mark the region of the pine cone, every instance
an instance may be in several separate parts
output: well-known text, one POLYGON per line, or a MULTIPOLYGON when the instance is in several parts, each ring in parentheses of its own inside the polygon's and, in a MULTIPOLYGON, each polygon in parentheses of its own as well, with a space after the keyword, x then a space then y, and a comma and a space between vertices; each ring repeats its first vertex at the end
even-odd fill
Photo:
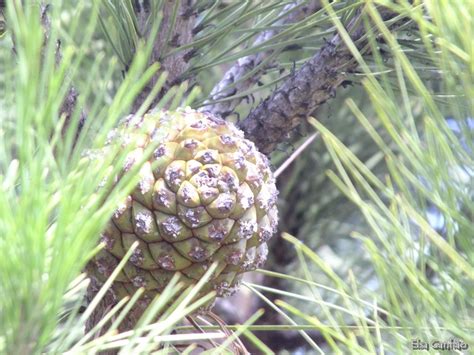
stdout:
POLYGON ((162 291, 174 274, 178 273, 188 285, 195 284, 203 275, 211 263, 217 262, 218 266, 201 294, 215 289, 218 296, 228 296, 236 290, 243 273, 262 266, 266 259, 268 250, 266 242, 275 232, 277 225, 277 191, 268 160, 264 155, 258 152, 254 144, 243 137, 243 133, 232 124, 208 114, 188 109, 176 112, 158 112, 141 117, 131 116, 125 120, 126 134, 119 130, 113 136, 112 141, 119 140, 121 144, 136 144, 126 160, 123 171, 129 170, 135 162, 143 158, 144 150, 151 144, 157 147, 140 170, 141 182, 117 209, 101 236, 105 247, 88 265, 87 271, 100 281, 104 281, 134 242, 140 243, 112 287, 117 299, 134 293, 139 286, 146 289, 146 296, 151 298, 162 291))

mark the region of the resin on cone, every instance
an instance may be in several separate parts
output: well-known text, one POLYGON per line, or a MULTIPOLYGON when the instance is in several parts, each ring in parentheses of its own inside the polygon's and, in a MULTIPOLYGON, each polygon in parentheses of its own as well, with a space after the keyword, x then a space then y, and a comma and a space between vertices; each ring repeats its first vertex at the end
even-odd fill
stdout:
POLYGON ((145 295, 150 298, 161 292, 175 273, 179 273, 183 281, 190 285, 197 283, 212 263, 217 262, 218 266, 201 293, 215 290, 220 297, 232 294, 237 288, 243 273, 262 266, 266 259, 268 250, 266 243, 277 229, 277 191, 268 160, 233 124, 206 113, 186 109, 178 112, 158 112, 139 117, 130 115, 123 124, 127 133, 116 131, 110 140, 119 140, 121 145, 132 144, 136 146, 127 157, 123 169, 127 171, 142 158, 147 147, 152 144, 156 147, 140 170, 140 183, 117 209, 101 236, 105 248, 95 256, 87 268, 88 272, 100 282, 105 281, 133 243, 138 241, 139 245, 114 283, 111 290, 118 299, 133 294, 140 286, 146 289, 145 295))

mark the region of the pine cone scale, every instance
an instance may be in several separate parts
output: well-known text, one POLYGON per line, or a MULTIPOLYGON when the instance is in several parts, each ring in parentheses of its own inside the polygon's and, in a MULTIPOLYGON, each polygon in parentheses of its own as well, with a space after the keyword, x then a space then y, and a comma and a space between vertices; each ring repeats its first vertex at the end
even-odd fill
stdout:
POLYGON ((137 287, 144 287, 149 297, 162 291, 174 273, 179 272, 185 284, 194 284, 203 276, 211 263, 217 262, 218 266, 203 291, 217 290, 218 296, 226 296, 237 289, 242 273, 260 267, 266 259, 266 241, 275 233, 277 222, 276 198, 277 192, 268 161, 234 125, 212 116, 187 109, 179 112, 162 112, 146 115, 142 118, 131 116, 125 121, 126 135, 115 135, 114 139, 121 139, 121 144, 135 144, 137 148, 132 150, 125 162, 123 170, 127 171, 142 158, 146 147, 153 142, 160 142, 149 159, 140 170, 140 183, 116 210, 101 238, 106 247, 89 263, 88 272, 103 281, 112 271, 102 265, 117 264, 134 242, 138 242, 138 247, 132 254, 114 287, 118 298, 135 291, 137 287), (130 132, 130 128, 137 128, 137 134, 130 132))

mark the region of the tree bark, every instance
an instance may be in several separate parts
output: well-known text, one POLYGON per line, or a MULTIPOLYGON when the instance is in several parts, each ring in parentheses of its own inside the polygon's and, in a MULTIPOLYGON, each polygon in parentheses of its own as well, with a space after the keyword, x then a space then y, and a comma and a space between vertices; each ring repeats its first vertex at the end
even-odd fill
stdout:
MULTIPOLYGON (((233 113, 236 107, 244 98, 236 98, 214 103, 212 101, 222 100, 230 97, 238 93, 243 92, 256 84, 265 72, 266 68, 270 67, 274 62, 270 62, 263 66, 249 77, 244 80, 244 77, 261 65, 275 50, 269 50, 244 57, 240 59, 227 71, 219 82, 213 89, 210 94, 211 100, 207 101, 200 111, 206 111, 225 119, 228 116, 233 113)), ((293 24, 303 19, 321 9, 321 5, 319 0, 314 0, 301 6, 301 1, 292 3, 285 6, 280 15, 282 18, 274 23, 273 26, 279 26, 293 24)), ((263 32, 257 38, 254 43, 255 46, 270 40, 283 30, 272 29, 263 32)))
MULTIPOLYGON (((183 75, 188 68, 192 53, 192 49, 179 51, 169 56, 163 57, 166 48, 172 47, 175 48, 191 43, 193 39, 193 29, 195 25, 197 15, 194 10, 195 1, 180 1, 175 23, 171 29, 175 7, 177 3, 173 0, 166 0, 163 5, 162 10, 162 19, 149 61, 150 64, 160 62, 160 69, 148 83, 135 101, 132 111, 136 112, 145 99, 146 99, 162 73, 166 71, 168 75, 166 82, 161 91, 153 101, 152 106, 157 103, 172 86, 178 85, 184 80, 183 75)), ((149 37, 151 28, 146 26, 150 16, 149 4, 145 3, 143 7, 136 7, 136 13, 139 20, 139 29, 146 39, 149 37)))
MULTIPOLYGON (((346 79, 351 72, 355 71, 358 65, 339 34, 335 34, 317 53, 251 112, 245 120, 240 123, 240 127, 244 132, 247 138, 253 141, 262 153, 268 154, 275 150, 278 144, 287 140, 289 132, 305 121, 308 116, 329 99, 336 95, 336 90, 346 79)), ((348 24, 348 32, 360 51, 367 45, 367 40, 361 40, 366 32, 360 13, 348 24)), ((396 15, 387 10, 381 9, 381 14, 384 21, 392 18, 396 15)))

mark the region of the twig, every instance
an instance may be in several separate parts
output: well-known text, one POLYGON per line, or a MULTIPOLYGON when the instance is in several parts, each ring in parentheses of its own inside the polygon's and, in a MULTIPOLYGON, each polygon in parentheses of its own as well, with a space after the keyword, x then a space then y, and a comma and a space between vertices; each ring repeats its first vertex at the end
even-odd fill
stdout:
MULTIPOLYGON (((206 334, 206 331, 194 320, 192 316, 188 315, 186 318, 190 324, 192 324, 197 330, 203 334, 206 334)), ((209 341, 213 347, 217 348, 219 346, 214 340, 210 339, 209 340, 209 341)))
MULTIPOLYGON (((319 107, 331 98, 335 96, 336 90, 344 81, 349 73, 354 71, 358 66, 339 34, 335 34, 322 48, 297 71, 291 76, 267 98, 252 111, 245 120, 240 123, 240 127, 244 132, 247 138, 255 142, 260 151, 267 154, 271 153, 278 144, 286 140, 289 133, 301 123, 319 107)), ((347 26, 352 39, 360 50, 366 47, 367 41, 364 37, 366 31, 361 16, 360 11, 347 26)), ((397 15, 387 10, 383 9, 381 13, 383 20, 389 20, 397 15)))
MULTIPOLYGON (((208 311, 206 315, 210 318, 214 320, 220 327, 223 330, 230 336, 232 336, 232 332, 228 329, 226 324, 221 318, 211 311, 208 311)), ((233 342, 232 343, 235 349, 237 355, 238 354, 250 354, 246 349, 244 345, 238 336, 237 336, 233 342)))
POLYGON ((274 177, 276 178, 301 154, 316 138, 319 134, 319 132, 316 132, 306 139, 306 141, 293 152, 288 159, 286 159, 283 163, 274 173, 274 177))
MULTIPOLYGON (((200 111, 207 111, 224 118, 230 115, 243 98, 238 98, 212 103, 212 100, 221 100, 247 90, 258 82, 260 77, 264 74, 265 69, 271 66, 274 62, 270 61, 247 79, 243 79, 247 74, 262 64, 275 50, 268 50, 241 58, 226 72, 221 80, 211 91, 211 101, 207 101, 200 111)), ((280 15, 289 14, 272 24, 277 27, 298 22, 309 15, 319 10, 321 7, 320 1, 314 0, 303 5, 301 0, 285 6, 280 15)), ((282 30, 272 29, 260 34, 254 42, 254 47, 269 40, 276 35, 282 30)))

